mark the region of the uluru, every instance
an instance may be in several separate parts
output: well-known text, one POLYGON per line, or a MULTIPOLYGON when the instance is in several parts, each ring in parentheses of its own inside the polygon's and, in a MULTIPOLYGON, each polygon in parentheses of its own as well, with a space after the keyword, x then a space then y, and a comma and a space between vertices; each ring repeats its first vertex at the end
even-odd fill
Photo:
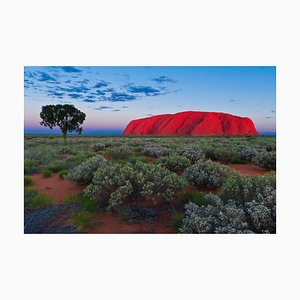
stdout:
POLYGON ((157 115, 145 118, 133 120, 127 125, 123 133, 126 135, 181 135, 200 136, 223 135, 259 135, 252 120, 247 117, 242 117, 220 112, 211 112, 189 111, 172 114, 167 114, 157 115))

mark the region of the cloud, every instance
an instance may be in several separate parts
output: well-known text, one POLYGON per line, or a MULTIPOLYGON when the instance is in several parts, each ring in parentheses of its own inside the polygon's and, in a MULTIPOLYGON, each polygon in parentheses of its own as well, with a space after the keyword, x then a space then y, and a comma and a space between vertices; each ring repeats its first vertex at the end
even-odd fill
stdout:
POLYGON ((90 99, 84 99, 83 102, 92 103, 96 102, 96 100, 90 99))
POLYGON ((108 86, 110 83, 103 80, 99 81, 94 87, 95 88, 100 88, 108 86))
POLYGON ((127 106, 122 106, 122 108, 127 109, 129 107, 127 106))
POLYGON ((151 79, 153 80, 151 81, 155 81, 155 82, 160 84, 165 83, 176 83, 177 81, 166 76, 160 76, 156 78, 151 79))
POLYGON ((112 110, 112 112, 119 112, 121 110, 119 109, 114 109, 116 110, 112 110))
POLYGON ((65 95, 65 93, 53 91, 49 91, 48 95, 56 97, 61 97, 65 95))
POLYGON ((137 97, 136 96, 125 93, 113 92, 110 97, 107 97, 106 101, 119 102, 132 101, 137 99, 137 97))
POLYGON ((64 72, 71 73, 77 73, 82 72, 82 71, 74 67, 70 66, 63 66, 58 68, 62 69, 64 72))
POLYGON ((106 106, 101 106, 93 109, 98 110, 102 110, 111 109, 114 107, 106 106))
POLYGON ((38 80, 41 81, 54 81, 55 83, 56 79, 55 78, 44 72, 38 72, 39 75, 38 80))
POLYGON ((235 102, 237 100, 233 99, 228 100, 231 102, 235 102))
POLYGON ((82 84, 88 84, 89 82, 89 80, 88 79, 84 79, 80 81, 77 81, 77 83, 82 84))
POLYGON ((161 92, 161 91, 155 88, 148 86, 128 86, 127 88, 128 92, 134 93, 143 94, 147 96, 155 96, 163 94, 161 92))
POLYGON ((73 99, 77 99, 81 98, 81 95, 79 94, 71 93, 67 95, 73 99))

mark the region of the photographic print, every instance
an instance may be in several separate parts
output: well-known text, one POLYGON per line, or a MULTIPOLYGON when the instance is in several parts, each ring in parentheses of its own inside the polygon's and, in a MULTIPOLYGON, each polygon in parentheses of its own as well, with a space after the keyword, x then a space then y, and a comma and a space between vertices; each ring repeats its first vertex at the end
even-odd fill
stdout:
POLYGON ((161 66, 148 67, 68 66, 24 66, 24 233, 72 234, 85 233, 134 234, 138 233, 163 234, 276 234, 276 67, 252 66, 241 67, 161 66))

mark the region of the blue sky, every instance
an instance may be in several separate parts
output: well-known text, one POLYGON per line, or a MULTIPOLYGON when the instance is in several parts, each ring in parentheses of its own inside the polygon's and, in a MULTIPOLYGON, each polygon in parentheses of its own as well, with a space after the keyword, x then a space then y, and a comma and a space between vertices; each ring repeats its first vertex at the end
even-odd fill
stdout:
POLYGON ((209 111, 224 112, 236 115, 250 117, 259 132, 276 132, 276 67, 270 67, 84 67, 58 66, 56 67, 24 67, 25 120, 25 133, 51 133, 51 130, 39 125, 40 118, 39 114, 43 105, 52 104, 70 103, 86 113, 86 120, 83 125, 84 133, 121 133, 130 120, 158 114, 171 113, 190 110, 197 111, 209 111))

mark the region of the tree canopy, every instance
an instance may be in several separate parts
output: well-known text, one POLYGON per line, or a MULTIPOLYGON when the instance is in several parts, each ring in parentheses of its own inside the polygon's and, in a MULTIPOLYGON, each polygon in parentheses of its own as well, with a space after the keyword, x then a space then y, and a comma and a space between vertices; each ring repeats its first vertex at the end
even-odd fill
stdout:
POLYGON ((83 128, 79 126, 85 121, 86 114, 80 111, 80 110, 69 104, 65 104, 63 105, 60 104, 56 105, 50 105, 42 106, 42 110, 40 116, 42 120, 40 124, 46 127, 48 127, 52 130, 56 126, 60 128, 62 132, 64 139, 65 139, 68 132, 77 131, 75 132, 81 133, 83 128))

